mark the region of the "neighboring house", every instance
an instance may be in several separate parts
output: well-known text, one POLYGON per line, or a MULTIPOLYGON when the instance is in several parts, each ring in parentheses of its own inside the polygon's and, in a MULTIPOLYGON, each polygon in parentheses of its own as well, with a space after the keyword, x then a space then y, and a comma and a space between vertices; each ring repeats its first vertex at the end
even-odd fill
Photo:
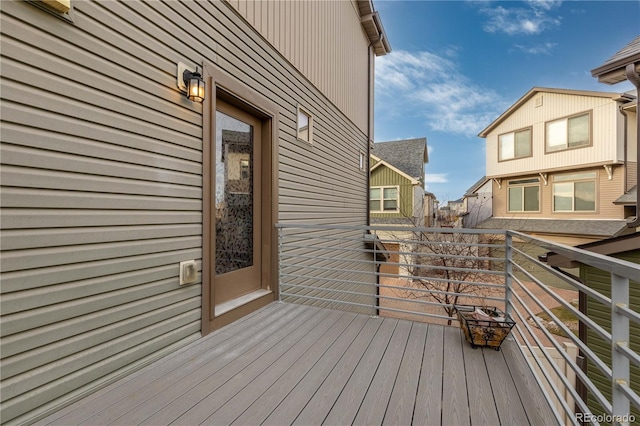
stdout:
POLYGON ((638 165, 640 161, 640 151, 638 147, 638 139, 640 135, 640 120, 638 120, 637 100, 640 96, 640 34, 601 65, 591 71, 593 77, 597 77, 599 82, 611 85, 627 80, 635 86, 636 103, 628 104, 620 109, 625 118, 625 128, 630 136, 628 142, 630 148, 629 155, 630 165, 635 165, 635 173, 630 170, 635 176, 635 185, 616 201, 616 204, 624 206, 626 217, 634 217, 626 226, 633 228, 640 228, 640 200, 638 196, 637 185, 640 181, 640 169, 638 165))
POLYGON ((636 185, 636 160, 637 136, 630 123, 635 124, 635 96, 627 93, 611 93, 534 87, 478 135, 486 139, 486 175, 492 182, 492 217, 479 224, 480 228, 517 230, 565 244, 576 245, 627 233, 626 219, 632 212, 615 201, 636 185))
POLYGON ((366 160, 372 140, 374 58, 391 50, 372 1, 294 2, 283 1, 109 2, 50 0, 0 2, 2 29, 1 49, 2 273, 1 331, 2 359, 2 423, 29 423, 127 374, 278 298, 277 222, 366 225, 368 216, 366 160), (187 99, 184 77, 191 83, 187 99))
POLYGON ((631 217, 635 216, 637 211, 638 211, 636 207, 638 198, 637 191, 637 185, 636 185, 613 202, 617 205, 623 206, 624 210, 624 217, 631 217))
POLYGON ((464 199, 462 198, 458 198, 460 199, 452 200, 448 201, 448 205, 452 214, 456 215, 460 215, 461 214, 465 211, 464 208, 464 199))
POLYGON ((419 226, 424 226, 424 187, 425 165, 428 161, 427 146, 426 138, 413 139, 374 143, 370 159, 370 212, 371 224, 393 224, 419 226))
POLYGON ((448 201, 446 205, 441 206, 438 210, 438 226, 441 227, 458 228, 462 227, 462 219, 464 215, 464 202, 463 198, 451 201, 448 201))
POLYGON ((429 227, 435 227, 437 223, 437 214, 439 201, 436 198, 435 194, 434 194, 425 190, 423 203, 424 217, 424 226, 429 227))
MULTIPOLYGON (((632 148, 628 155, 629 161, 635 165, 633 172, 635 179, 631 179, 633 187, 627 190, 624 195, 615 200, 615 204, 624 208, 626 217, 633 217, 627 224, 628 228, 637 232, 629 236, 616 238, 583 246, 581 248, 640 264, 640 203, 637 186, 640 181, 638 138, 640 134, 640 123, 638 119, 637 100, 640 96, 640 36, 638 36, 601 65, 590 72, 600 82, 612 85, 628 79, 635 87, 636 101, 633 105, 625 105, 621 109, 625 119, 624 125, 631 136, 627 142, 632 148)), ((611 274, 603 274, 592 266, 580 265, 580 277, 582 282, 606 296, 611 297, 612 279, 611 274)), ((608 331, 612 331, 610 316, 605 313, 611 309, 589 298, 582 296, 586 301, 586 312, 588 317, 594 319, 608 331)), ((585 336, 587 345, 611 366, 611 344, 603 341, 601 337, 589 329, 585 336)), ((640 311, 640 278, 629 282, 629 307, 636 312, 640 311)), ((640 327, 630 320, 628 346, 637 353, 640 351, 640 327)), ((630 368, 630 386, 636 393, 640 392, 640 368, 632 362, 630 368)), ((588 365, 587 374, 596 383, 603 383, 603 374, 593 365, 588 365)), ((594 396, 590 394, 588 400, 590 408, 597 414, 606 414, 594 396)), ((598 389, 607 397, 613 392, 610 386, 602 386, 598 389)), ((640 410, 631 403, 631 414, 640 419, 640 410)))
POLYGON ((473 228, 479 223, 491 217, 492 215, 492 181, 484 176, 469 188, 463 197, 463 210, 462 227, 467 228, 473 228))
POLYGON ((456 227, 461 227, 462 223, 461 219, 465 212, 465 207, 464 198, 460 198, 452 201, 448 201, 448 205, 451 213, 456 223, 456 227))
MULTIPOLYGON (((640 233, 636 233, 599 241, 578 246, 578 248, 628 261, 633 263, 640 264, 640 233)), ((588 265, 570 263, 562 256, 554 253, 548 256, 547 261, 551 266, 566 268, 578 268, 581 282, 606 297, 611 297, 611 274, 588 265)), ((607 331, 611 333, 611 307, 605 305, 581 292, 581 310, 591 319, 607 331)), ((611 342, 606 341, 590 328, 584 327, 580 334, 581 339, 604 361, 611 367, 611 342)), ((636 312, 640 312, 640 281, 629 281, 629 292, 630 308, 636 312)), ((587 366, 587 376, 596 384, 609 383, 603 373, 593 364, 589 362, 587 366)), ((640 352, 640 326, 630 322, 630 348, 636 352, 640 352)), ((631 386, 636 392, 640 392, 640 368, 631 362, 631 386)), ((587 399, 590 409, 596 414, 601 415, 606 413, 593 395, 589 394, 587 399)), ((611 386, 602 385, 598 388, 607 398, 611 398, 611 386)), ((640 411, 632 406, 632 414, 640 419, 640 411)))

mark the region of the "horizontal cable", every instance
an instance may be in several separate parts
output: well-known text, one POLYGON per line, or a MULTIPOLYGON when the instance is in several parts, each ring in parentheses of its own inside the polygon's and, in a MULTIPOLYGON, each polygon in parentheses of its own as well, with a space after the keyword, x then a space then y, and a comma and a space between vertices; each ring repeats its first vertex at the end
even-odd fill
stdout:
MULTIPOLYGON (((560 279, 582 292, 590 296, 602 304, 609 307, 611 306, 611 299, 605 296, 580 282, 573 279, 544 263, 539 261, 526 253, 512 246, 512 249, 533 262, 547 272, 550 273, 560 279)), ((521 271, 534 279, 538 284, 540 281, 532 275, 516 262, 512 261, 513 265, 518 267, 517 268, 521 271)))
MULTIPOLYGON (((586 413, 590 411, 582 399, 577 393, 566 377, 564 372, 561 372, 552 358, 547 352, 547 348, 540 340, 534 331, 530 327, 527 321, 523 317, 518 308, 514 306, 514 309, 521 321, 516 326, 520 334, 525 341, 534 359, 538 357, 525 336, 521 331, 519 325, 523 324, 550 366, 554 371, 556 375, 563 383, 581 409, 581 411, 586 413)), ((570 359, 566 353, 548 331, 538 323, 536 323, 542 332, 575 373, 578 378, 586 385, 603 407, 611 414, 611 405, 604 396, 574 361, 570 359)), ((564 397, 557 394, 556 396, 564 406, 568 415, 574 411, 565 406, 564 397)), ((544 374, 549 385, 553 388, 555 385, 548 374, 544 374)), ((542 366, 540 371, 547 373, 547 368, 542 366)), ((527 311, 527 306, 523 306, 527 311)))

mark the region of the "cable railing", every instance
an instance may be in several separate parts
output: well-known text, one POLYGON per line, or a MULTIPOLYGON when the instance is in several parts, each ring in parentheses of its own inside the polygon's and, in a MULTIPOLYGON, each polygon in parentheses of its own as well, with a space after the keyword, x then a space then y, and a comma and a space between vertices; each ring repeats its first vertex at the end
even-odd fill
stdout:
POLYGON ((640 414, 640 368, 640 342, 630 339, 630 328, 640 336, 640 315, 629 302, 629 284, 640 285, 640 266, 627 261, 551 242, 516 232, 442 228, 422 228, 387 226, 336 226, 279 224, 279 300, 404 319, 457 326, 456 305, 492 306, 507 313, 516 323, 512 335, 548 398, 559 424, 627 424, 640 414), (609 279, 609 295, 579 277, 586 267, 597 271, 600 281, 609 279))

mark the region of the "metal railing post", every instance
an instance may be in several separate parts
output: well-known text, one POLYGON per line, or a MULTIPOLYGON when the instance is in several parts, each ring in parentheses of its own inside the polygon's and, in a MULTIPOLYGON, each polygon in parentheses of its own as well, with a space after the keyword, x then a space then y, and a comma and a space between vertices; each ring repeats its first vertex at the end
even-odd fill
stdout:
POLYGON ((373 260, 374 278, 376 287, 375 292, 376 293, 372 304, 373 304, 372 309, 373 307, 376 317, 379 313, 379 298, 378 300, 379 292, 379 286, 378 288, 379 280, 379 264, 377 258, 377 246, 376 241, 377 237, 377 233, 375 231, 372 233, 373 237, 373 260))
POLYGON ((507 231, 505 235, 505 313, 511 316, 512 310, 511 300, 512 296, 512 288, 513 282, 512 278, 513 268, 512 261, 513 253, 512 249, 513 239, 512 235, 507 231))
POLYGON ((277 228, 278 236, 278 258, 277 262, 278 268, 278 301, 282 302, 282 293, 281 289, 282 283, 282 266, 283 238, 284 228, 277 228))
POLYGON ((612 405, 613 423, 617 425, 629 425, 630 401, 619 386, 629 386, 630 382, 630 363, 628 357, 616 348, 619 346, 628 346, 629 342, 629 319, 617 311, 619 307, 628 307, 629 301, 629 279, 612 273, 611 276, 611 328, 612 346, 611 350, 612 360, 612 405))

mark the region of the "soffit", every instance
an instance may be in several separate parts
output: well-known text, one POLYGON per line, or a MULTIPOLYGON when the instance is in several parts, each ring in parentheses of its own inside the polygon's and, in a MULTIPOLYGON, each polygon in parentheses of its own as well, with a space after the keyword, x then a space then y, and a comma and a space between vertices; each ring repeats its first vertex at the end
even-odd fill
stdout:
POLYGON ((592 77, 597 77, 599 82, 610 84, 615 84, 623 81, 627 79, 625 71, 627 65, 631 64, 635 64, 636 73, 640 71, 640 36, 638 36, 601 65, 591 71, 592 77))

